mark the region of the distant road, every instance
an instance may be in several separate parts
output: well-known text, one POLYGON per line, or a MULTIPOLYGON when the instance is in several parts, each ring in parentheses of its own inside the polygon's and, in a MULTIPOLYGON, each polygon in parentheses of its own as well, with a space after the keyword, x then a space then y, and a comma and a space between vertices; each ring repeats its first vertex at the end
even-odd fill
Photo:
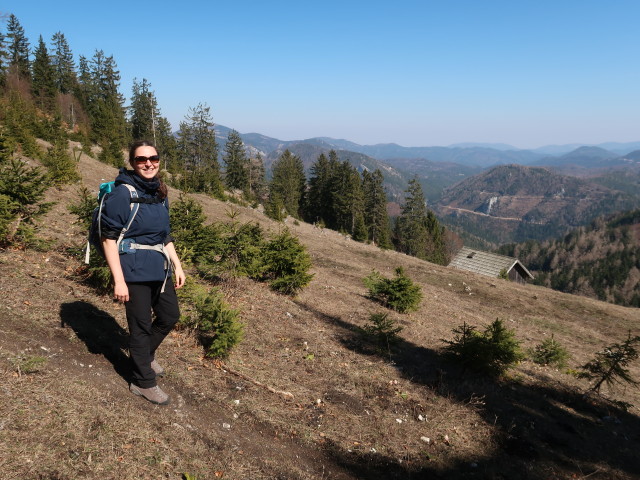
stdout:
POLYGON ((483 213, 455 207, 445 206, 440 207, 442 208, 472 214, 480 216, 484 216, 493 218, 497 219, 513 221, 523 221, 523 218, 513 217, 503 217, 490 215, 483 213))

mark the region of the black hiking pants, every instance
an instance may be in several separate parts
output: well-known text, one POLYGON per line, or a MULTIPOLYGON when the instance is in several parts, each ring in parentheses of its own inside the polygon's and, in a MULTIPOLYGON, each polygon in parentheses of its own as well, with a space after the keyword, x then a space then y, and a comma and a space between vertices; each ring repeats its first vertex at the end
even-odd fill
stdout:
POLYGON ((165 287, 165 293, 160 293, 163 281, 155 282, 128 283, 129 295, 129 300, 125 305, 130 337, 129 342, 129 348, 132 373, 132 383, 142 388, 148 388, 156 386, 155 374, 151 367, 156 350, 177 322, 180 316, 177 297, 171 278, 169 278, 165 287), (156 318, 151 318, 153 312, 156 318))

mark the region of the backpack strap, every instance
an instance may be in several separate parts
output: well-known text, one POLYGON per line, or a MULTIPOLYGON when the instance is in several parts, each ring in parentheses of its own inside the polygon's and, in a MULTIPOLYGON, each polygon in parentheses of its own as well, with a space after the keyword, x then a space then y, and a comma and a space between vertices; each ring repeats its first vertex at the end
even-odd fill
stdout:
MULTIPOLYGON (((123 228, 117 240, 116 245, 118 249, 125 235, 131 226, 138 212, 141 203, 134 203, 132 200, 130 203, 130 208, 131 212, 127 223, 123 228)), ((134 186, 127 184, 123 184, 129 189, 130 195, 131 200, 138 198, 138 194, 134 186)))
MULTIPOLYGON (((101 218, 104 200, 107 194, 111 192, 114 187, 114 182, 100 184, 99 201, 99 207, 97 207, 97 212, 94 211, 96 225, 98 234, 98 239, 102 239, 101 226, 101 218)), ((128 189, 130 193, 130 213, 128 221, 121 232, 117 241, 118 248, 126 232, 130 227, 139 209, 139 203, 133 203, 133 199, 138 199, 138 195, 136 189, 132 186, 128 184, 124 184, 128 189)), ((90 246, 91 242, 89 238, 85 252, 85 264, 89 264, 90 252, 90 246)))

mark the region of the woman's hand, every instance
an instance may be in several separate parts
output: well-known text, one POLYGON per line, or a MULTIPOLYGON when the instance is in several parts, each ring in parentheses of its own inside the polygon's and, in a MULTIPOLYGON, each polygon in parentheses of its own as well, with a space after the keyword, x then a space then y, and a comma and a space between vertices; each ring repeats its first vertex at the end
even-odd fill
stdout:
POLYGON ((114 287, 114 299, 119 302, 124 303, 129 301, 129 292, 126 283, 122 282, 123 283, 116 283, 114 287))
POLYGON ((172 264, 175 277, 175 288, 178 289, 184 286, 186 278, 186 276, 182 268, 181 263, 177 255, 173 242, 169 242, 169 243, 165 245, 165 250, 168 254, 172 264))
POLYGON ((178 289, 184 286, 186 278, 186 276, 181 266, 179 265, 174 265, 175 284, 174 285, 176 289, 178 289))

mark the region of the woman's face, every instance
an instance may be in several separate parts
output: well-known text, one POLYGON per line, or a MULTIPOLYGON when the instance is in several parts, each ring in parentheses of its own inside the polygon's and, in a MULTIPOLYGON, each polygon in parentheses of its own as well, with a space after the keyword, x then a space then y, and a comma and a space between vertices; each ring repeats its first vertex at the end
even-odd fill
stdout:
POLYGON ((159 158, 156 149, 151 146, 140 146, 135 151, 134 159, 131 160, 130 163, 134 171, 141 177, 146 180, 152 180, 156 175, 159 168, 159 158))

